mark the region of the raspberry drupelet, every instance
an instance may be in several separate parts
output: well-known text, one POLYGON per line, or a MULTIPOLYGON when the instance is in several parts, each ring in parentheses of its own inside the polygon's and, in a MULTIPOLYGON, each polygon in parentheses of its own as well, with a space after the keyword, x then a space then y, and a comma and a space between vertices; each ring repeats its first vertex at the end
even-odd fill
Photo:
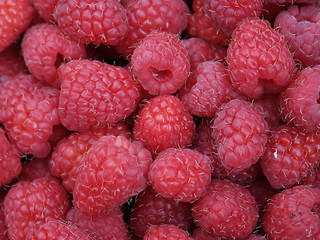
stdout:
POLYGON ((184 231, 175 225, 166 224, 168 225, 156 225, 150 226, 142 240, 159 240, 157 239, 166 240, 176 239, 185 240, 193 240, 193 238, 189 236, 188 232, 184 231))

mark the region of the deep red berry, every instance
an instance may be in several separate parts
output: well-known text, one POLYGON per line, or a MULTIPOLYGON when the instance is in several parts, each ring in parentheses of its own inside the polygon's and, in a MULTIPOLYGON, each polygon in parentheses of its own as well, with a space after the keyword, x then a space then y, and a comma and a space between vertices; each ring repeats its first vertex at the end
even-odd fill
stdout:
POLYGON ((200 227, 197 227, 197 228, 193 230, 192 237, 195 240, 222 240, 222 238, 218 236, 211 232, 209 232, 205 230, 200 227))
POLYGON ((167 224, 169 225, 156 225, 150 226, 145 235, 143 239, 144 240, 169 240, 173 239, 188 240, 192 240, 194 239, 189 236, 188 232, 185 231, 181 229, 175 225, 171 225, 167 224))
POLYGON ((309 185, 313 187, 314 188, 320 188, 320 164, 318 164, 318 165, 308 172, 308 174, 305 178, 301 179, 300 184, 303 185, 309 185))
POLYGON ((0 198, 0 240, 6 240, 8 239, 7 230, 7 226, 5 224, 5 216, 3 210, 3 200, 4 199, 0 198))
POLYGON ((53 177, 50 170, 49 159, 50 158, 33 158, 27 162, 23 162, 22 166, 22 170, 19 176, 19 180, 28 181, 32 181, 39 178, 46 177, 53 177))

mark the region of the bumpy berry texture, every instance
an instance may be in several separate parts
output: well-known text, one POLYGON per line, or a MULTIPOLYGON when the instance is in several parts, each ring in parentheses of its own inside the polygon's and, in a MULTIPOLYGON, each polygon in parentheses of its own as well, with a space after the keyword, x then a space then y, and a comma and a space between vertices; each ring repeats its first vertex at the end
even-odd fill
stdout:
POLYGON ((61 178, 64 186, 68 191, 72 192, 78 177, 85 163, 85 159, 84 157, 88 152, 90 148, 100 137, 109 135, 113 135, 117 136, 120 135, 124 136, 129 139, 131 138, 131 132, 125 124, 121 123, 116 123, 114 124, 109 124, 105 127, 100 129, 94 129, 82 132, 76 132, 72 133, 67 137, 59 142, 57 146, 53 150, 50 160, 50 165, 51 171, 53 175, 61 178))
POLYGON ((171 198, 167 198, 162 196, 158 193, 150 186, 144 191, 138 194, 132 207, 129 217, 129 224, 130 228, 135 236, 142 238, 149 227, 152 225, 171 224, 176 225, 180 228, 184 230, 188 230, 192 223, 191 208, 191 204, 186 202, 176 201, 171 198))
POLYGON ((308 132, 284 125, 278 127, 273 129, 269 132, 268 141, 265 153, 260 161, 261 166, 265 175, 270 183, 275 189, 288 188, 299 182, 300 179, 307 176, 308 172, 319 162, 320 146, 320 134, 316 132, 308 132))
POLYGON ((75 40, 87 44, 92 43, 96 45, 102 44, 111 45, 117 45, 128 29, 126 12, 123 6, 116 0, 110 0, 106 1, 102 0, 59 0, 55 9, 54 14, 58 27, 67 35, 71 36, 75 40))
POLYGON ((207 156, 190 149, 184 149, 170 148, 159 153, 154 161, 151 165, 148 174, 148 181, 159 194, 165 197, 170 197, 177 201, 192 202, 199 198, 204 192, 210 183, 211 181, 211 161, 207 156))
POLYGON ((268 240, 263 236, 255 234, 250 234, 249 236, 241 240, 268 240))
POLYGON ((223 240, 218 236, 216 235, 211 232, 209 232, 199 227, 197 227, 197 228, 193 230, 192 237, 195 240, 223 240))
POLYGON ((83 131, 92 128, 102 128, 108 123, 116 122, 125 118, 134 111, 138 104, 140 91, 140 87, 131 76, 128 71, 121 67, 111 65, 95 60, 73 60, 59 67, 58 72, 62 82, 59 100, 59 115, 63 125, 70 130, 79 131, 83 131))
POLYGON ((141 39, 145 38, 150 33, 154 31, 160 31, 169 32, 175 34, 179 34, 187 27, 187 18, 189 11, 188 7, 183 0, 168 1, 166 0, 126 0, 123 5, 126 9, 128 18, 128 30, 127 32, 117 47, 117 51, 129 59, 133 51, 141 39))
POLYGON ((65 214, 70 209, 70 204, 67 193, 60 183, 56 180, 51 178, 41 178, 31 182, 27 181, 20 181, 11 188, 5 197, 4 202, 4 206, 5 222, 8 228, 8 235, 11 240, 22 240, 26 239, 28 233, 31 232, 40 225, 52 219, 63 219, 65 214))
POLYGON ((55 19, 53 14, 56 6, 58 2, 58 0, 32 0, 33 4, 34 7, 38 14, 46 21, 50 23, 55 23, 55 19))
POLYGON ((241 22, 236 29, 233 34, 232 40, 228 48, 227 55, 227 61, 232 82, 240 91, 253 98, 257 98, 261 96, 265 93, 276 93, 282 90, 281 86, 286 86, 290 83, 295 66, 293 58, 286 44, 284 37, 279 33, 273 29, 268 21, 256 18, 249 18, 241 22))
POLYGON ((213 24, 227 34, 231 35, 239 23, 244 19, 251 17, 260 17, 262 10, 263 4, 262 0, 254 0, 249 2, 244 0, 205 0, 205 10, 211 18, 213 24))
POLYGON ((288 239, 309 240, 320 239, 320 223, 319 212, 315 212, 315 206, 320 204, 320 190, 311 188, 304 186, 297 186, 297 187, 286 189, 273 197, 268 205, 267 210, 263 218, 262 224, 265 232, 267 233, 268 239, 273 240, 288 239))
POLYGON ((320 8, 312 6, 300 6, 302 7, 296 5, 288 7, 287 11, 281 11, 277 16, 274 23, 275 28, 282 34, 290 47, 290 49, 293 53, 295 58, 300 61, 303 66, 311 66, 315 65, 320 64, 320 8))
POLYGON ((37 79, 48 83, 53 86, 58 88, 61 83, 57 73, 57 67, 64 62, 73 59, 77 59, 84 58, 86 53, 84 45, 79 44, 63 34, 56 25, 54 25, 47 23, 42 23, 33 26, 26 31, 23 37, 21 45, 23 56, 28 69, 37 79))
POLYGON ((15 40, 19 38, 20 34, 28 27, 31 22, 33 17, 34 9, 30 0, 2 0, 0 3, 1 14, 0 19, 0 52, 1 52, 12 44, 15 40))
POLYGON ((150 227, 149 228, 146 233, 143 239, 144 240, 171 240, 175 239, 186 240, 192 240, 194 239, 189 236, 188 232, 185 231, 181 229, 175 225, 171 225, 170 224, 166 225, 154 225, 150 227))
POLYGON ((60 220, 51 220, 37 227, 35 231, 30 232, 27 236, 26 240, 43 240, 60 239, 77 240, 81 239, 82 240, 94 240, 90 236, 86 234, 76 227, 72 225, 66 223, 60 220))
POLYGON ((225 180, 213 179, 210 186, 202 197, 193 204, 192 209, 192 213, 198 226, 219 236, 229 238, 243 238, 248 236, 254 228, 258 219, 258 206, 248 190, 237 184, 225 180))
POLYGON ((107 136, 101 138, 93 144, 86 156, 84 167, 76 182, 73 194, 74 198, 74 204, 76 208, 85 214, 90 215, 94 215, 112 208, 124 203, 132 197, 142 191, 147 187, 147 172, 152 161, 152 157, 150 152, 142 146, 141 142, 131 142, 123 136, 107 136))
POLYGON ((195 131, 195 124, 189 112, 185 108, 181 102, 177 97, 170 95, 166 95, 164 96, 158 96, 153 98, 141 109, 135 122, 133 130, 134 138, 139 141, 141 141, 148 150, 154 153, 158 153, 168 148, 175 147, 181 147, 181 148, 189 146, 192 142, 195 131))
POLYGON ((46 157, 51 151, 51 146, 48 140, 53 130, 53 126, 61 124, 58 113, 58 106, 59 90, 41 83, 31 75, 20 75, 18 76, 6 81, 1 85, 0 92, 0 120, 4 125, 7 131, 9 138, 19 149, 23 154, 32 154, 37 157, 46 157))
POLYGON ((304 129, 310 132, 320 130, 320 64, 310 68, 306 68, 301 71, 295 76, 293 80, 287 88, 281 93, 279 101, 279 110, 280 114, 284 121, 288 122, 289 124, 301 129, 304 129))
POLYGON ((133 52, 131 59, 132 71, 135 76, 143 88, 153 95, 163 95, 175 93, 187 80, 190 70, 190 64, 187 52, 178 36, 171 33, 163 32, 155 32, 146 36, 138 45, 133 52))
POLYGON ((3 210, 3 200, 4 199, 0 198, 0 240, 6 240, 8 239, 7 232, 7 226, 5 224, 5 216, 3 210))
POLYGON ((49 160, 48 156, 47 158, 33 158, 27 162, 23 162, 22 166, 22 170, 19 176, 19 180, 30 181, 32 181, 39 178, 46 177, 53 177, 50 170, 49 160))
POLYGON ((74 208, 70 209, 66 216, 66 220, 70 222, 74 225, 78 227, 80 230, 89 235, 94 239, 105 240, 112 240, 116 239, 121 240, 130 240, 126 225, 123 219, 123 213, 120 207, 116 207, 105 213, 97 215, 89 216, 85 215, 76 209, 74 208))
POLYGON ((215 143, 217 144, 217 152, 218 156, 221 160, 222 165, 229 170, 243 170, 258 162, 259 158, 263 155, 267 141, 267 134, 268 126, 263 116, 263 111, 259 106, 241 99, 234 99, 225 104, 223 104, 217 113, 212 125, 213 131, 212 133, 215 139, 215 143))
POLYGON ((312 170, 308 172, 308 174, 305 178, 301 179, 300 184, 303 185, 309 185, 313 187, 314 188, 320 188, 320 164, 317 165, 317 166, 312 169, 312 170))

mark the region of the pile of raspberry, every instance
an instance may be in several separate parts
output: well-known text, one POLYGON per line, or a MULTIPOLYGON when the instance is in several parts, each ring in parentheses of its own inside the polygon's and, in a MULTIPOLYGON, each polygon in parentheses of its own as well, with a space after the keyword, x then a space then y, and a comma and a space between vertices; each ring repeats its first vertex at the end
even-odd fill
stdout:
POLYGON ((0 240, 206 240, 320 240, 320 0, 30 0, 0 0, 0 240))

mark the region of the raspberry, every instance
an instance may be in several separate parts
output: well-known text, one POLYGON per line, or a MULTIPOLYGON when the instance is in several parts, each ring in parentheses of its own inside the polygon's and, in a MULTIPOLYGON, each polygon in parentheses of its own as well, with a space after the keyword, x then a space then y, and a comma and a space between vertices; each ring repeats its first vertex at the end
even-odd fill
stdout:
POLYGON ((117 45, 128 29, 127 18, 126 12, 123 6, 116 0, 58 0, 54 13, 57 24, 61 31, 70 36, 75 40, 87 44, 92 43, 96 45, 102 44, 111 45, 117 45))
POLYGON ((187 52, 178 36, 170 33, 162 32, 153 32, 145 37, 134 50, 131 59, 132 71, 143 88, 153 95, 163 95, 175 93, 187 80, 190 70, 190 64, 187 52))
POLYGON ((234 183, 225 180, 213 179, 205 194, 192 205, 192 213, 198 226, 219 236, 229 238, 243 238, 248 236, 252 231, 257 223, 258 215, 258 206, 248 190, 234 183))
POLYGON ((134 138, 139 141, 141 141, 148 150, 154 153, 158 153, 168 148, 177 147, 183 148, 189 146, 192 142, 195 131, 195 124, 193 121, 192 117, 177 97, 170 95, 165 95, 163 96, 158 96, 153 98, 141 109, 135 122, 133 130, 134 138))
POLYGON ((128 18, 128 30, 123 39, 122 39, 117 47, 117 51, 129 59, 138 42, 141 40, 153 31, 160 31, 169 32, 175 34, 179 34, 187 27, 187 16, 189 12, 188 7, 183 0, 168 1, 166 0, 127 0, 123 5, 125 6, 128 18))
POLYGON ((287 11, 281 11, 277 16, 274 23, 275 28, 282 34, 290 47, 290 49, 293 53, 295 58, 299 60, 303 66, 311 66, 315 65, 320 64, 320 9, 314 6, 298 6, 296 5, 288 7, 287 11))
POLYGON ((19 180, 28 181, 32 181, 39 178, 46 177, 52 177, 51 170, 50 172, 49 158, 32 158, 30 161, 26 162, 24 162, 22 166, 22 170, 19 176, 19 180))
POLYGON ((84 157, 88 152, 90 148, 100 137, 108 135, 114 135, 116 136, 121 135, 126 137, 129 139, 131 138, 131 134, 128 128, 125 124, 121 123, 117 123, 115 124, 108 124, 105 128, 89 130, 84 132, 76 132, 72 133, 67 137, 59 142, 53 151, 50 160, 50 165, 52 173, 55 176, 62 178, 62 183, 67 190, 71 192, 73 191, 76 182, 79 174, 81 173, 84 164, 85 159, 84 157))
POLYGON ((268 240, 266 238, 260 235, 254 234, 250 234, 249 236, 241 240, 268 240))
POLYGON ((136 109, 138 103, 140 90, 139 86, 133 79, 127 70, 123 68, 107 64, 99 61, 91 60, 73 60, 63 65, 57 70, 62 82, 59 101, 59 113, 62 124, 70 130, 79 131, 83 131, 92 128, 103 128, 107 123, 116 122, 123 119, 136 109))
POLYGON ((52 133, 53 126, 61 124, 58 114, 58 104, 59 90, 43 84, 36 79, 31 75, 20 75, 18 76, 6 81, 1 85, 0 92, 0 120, 4 125, 7 131, 9 138, 19 149, 23 154, 32 154, 37 157, 45 157, 51 152, 51 146, 48 139, 52 133))
POLYGON ((74 208, 69 210, 69 211, 66 215, 66 220, 69 221, 76 226, 81 230, 89 235, 94 239, 105 240, 112 240, 116 239, 121 240, 128 240, 130 239, 128 235, 126 225, 123 219, 123 213, 120 207, 116 207, 105 213, 99 215, 87 216, 82 213, 74 208))
POLYGON ((45 240, 58 239, 79 240, 79 239, 84 240, 93 240, 93 239, 73 225, 67 224, 59 220, 52 220, 37 227, 35 231, 30 232, 27 236, 26 240, 45 240))
POLYGON ((175 225, 171 225, 169 224, 167 225, 154 225, 150 227, 149 228, 146 233, 143 239, 144 240, 169 240, 173 239, 186 240, 193 240, 193 238, 191 238, 187 232, 181 229, 175 225))
POLYGON ((48 140, 50 144, 52 147, 53 148, 65 137, 67 137, 70 133, 71 132, 67 129, 61 124, 53 126, 53 128, 52 133, 48 140))
POLYGON ((259 106, 241 99, 234 99, 225 104, 223 104, 217 113, 212 125, 215 142, 217 145, 217 152, 222 164, 226 169, 239 171, 245 169, 258 162, 259 158, 263 155, 267 141, 267 134, 268 126, 262 114, 262 110, 259 106))
POLYGON ((285 239, 297 239, 312 240, 319 239, 320 235, 320 224, 319 213, 312 211, 315 206, 320 204, 320 189, 314 189, 304 186, 298 186, 293 188, 288 188, 277 194, 273 197, 268 205, 267 210, 263 218, 262 225, 268 236, 268 239, 276 240, 285 239))
POLYGON ((60 79, 58 79, 57 68, 62 62, 85 57, 85 50, 84 46, 75 42, 61 33, 57 26, 46 23, 42 23, 33 26, 26 31, 22 40, 21 47, 25 62, 30 72, 38 79, 58 88, 60 85, 60 79))
POLYGON ((199 227, 198 227, 195 229, 194 230, 192 234, 192 238, 195 240, 221 240, 223 239, 218 236, 199 227))
POLYGON ((46 222, 51 219, 62 219, 68 210, 69 210, 70 206, 67 193, 57 180, 50 178, 40 178, 31 182, 25 181, 20 181, 11 188, 5 197, 4 202, 4 211, 6 224, 8 228, 8 235, 10 239, 17 240, 24 240, 29 232, 32 232, 32 229, 46 222))
POLYGON ((42 18, 46 21, 51 23, 55 23, 55 19, 53 14, 59 0, 31 0, 33 1, 33 5, 35 9, 42 18))
POLYGON ((148 175, 149 182, 158 193, 165 197, 172 197, 174 200, 188 202, 192 202, 201 196, 210 183, 211 177, 211 161, 207 156, 190 149, 179 149, 171 148, 165 150, 159 154, 151 165, 148 175))
POLYGON ((101 138, 93 144, 86 156, 85 164, 75 186, 73 194, 74 198, 74 204, 76 208, 85 214, 90 215, 94 215, 117 206, 124 203, 133 196, 144 190, 147 186, 147 182, 146 178, 149 167, 152 161, 152 155, 138 142, 131 142, 122 136, 107 136, 101 138))
POLYGON ((0 17, 0 52, 1 52, 12 44, 15 40, 19 38, 20 34, 28 27, 32 20, 34 11, 32 4, 29 0, 2 0, 0 3, 1 14, 0 17))
POLYGON ((308 131, 315 131, 320 130, 320 64, 311 68, 306 68, 301 71, 295 76, 293 80, 287 88, 281 93, 279 101, 279 110, 280 114, 284 121, 288 122, 289 124, 301 129, 304 129, 308 131))
POLYGON ((284 37, 279 33, 273 29, 268 21, 256 18, 251 18, 242 21, 234 32, 232 39, 227 52, 227 61, 232 82, 240 91, 252 98, 257 98, 261 96, 265 93, 276 93, 282 90, 280 86, 286 86, 290 83, 295 66, 293 58, 286 44, 284 37))
POLYGON ((261 166, 265 175, 273 188, 278 189, 291 187, 298 182, 301 178, 306 177, 308 172, 318 163, 320 151, 320 134, 312 132, 310 133, 286 125, 282 125, 271 130, 269 133, 268 141, 265 153, 260 161, 261 166))
POLYGON ((3 210, 3 200, 4 199, 0 198, 0 240, 6 240, 8 239, 7 232, 7 228, 5 224, 5 216, 3 210))
POLYGON ((305 178, 301 179, 300 184, 303 185, 309 185, 313 187, 314 188, 319 188, 320 190, 320 162, 319 164, 310 171, 309 171, 307 176, 305 178))

